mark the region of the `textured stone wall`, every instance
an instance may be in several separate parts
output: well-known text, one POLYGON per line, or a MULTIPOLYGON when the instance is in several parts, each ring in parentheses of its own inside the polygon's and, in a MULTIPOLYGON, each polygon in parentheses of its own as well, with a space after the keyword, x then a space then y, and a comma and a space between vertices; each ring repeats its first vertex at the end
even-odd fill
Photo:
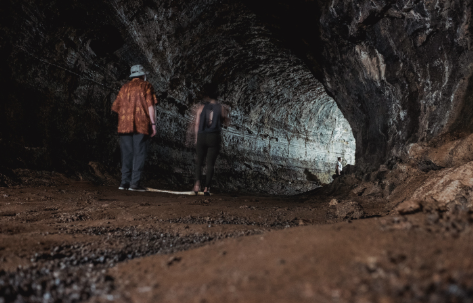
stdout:
POLYGON ((1 143, 8 156, 3 159, 3 166, 22 166, 83 172, 90 161, 102 163, 106 169, 118 171, 119 153, 115 131, 116 117, 110 113, 110 107, 121 84, 126 81, 130 65, 141 63, 151 72, 148 79, 154 86, 161 103, 158 107, 159 134, 153 141, 148 166, 149 178, 156 179, 163 185, 188 185, 192 182, 193 150, 185 145, 186 129, 191 118, 192 107, 199 102, 201 85, 212 82, 218 84, 224 103, 231 107, 233 124, 224 132, 224 149, 217 166, 217 183, 220 188, 253 190, 274 193, 294 193, 315 188, 319 182, 330 182, 337 156, 342 156, 347 163, 353 164, 355 144, 350 126, 311 70, 297 54, 248 7, 237 1, 109 1, 8 1, 1 12, 2 20, 0 47, 2 53, 1 68, 6 71, 1 80, 9 86, 6 102, 2 102, 1 143))
POLYGON ((362 171, 377 170, 380 164, 398 162, 406 153, 406 147, 413 143, 429 144, 434 138, 454 132, 463 136, 473 131, 473 109, 471 71, 471 26, 472 0, 424 1, 392 0, 357 1, 337 0, 322 1, 298 0, 267 0, 251 1, 246 2, 285 45, 292 50, 324 85, 328 92, 335 100, 352 127, 356 140, 357 167, 362 171))
POLYGON ((471 79, 472 71, 471 28, 472 0, 418 1, 403 0, 361 1, 333 0, 325 3, 320 22, 320 30, 324 45, 323 56, 326 60, 324 66, 325 86, 337 102, 353 129, 357 143, 356 154, 358 167, 366 170, 375 169, 390 160, 402 157, 410 143, 427 142, 440 135, 453 131, 472 132, 472 114, 471 79))

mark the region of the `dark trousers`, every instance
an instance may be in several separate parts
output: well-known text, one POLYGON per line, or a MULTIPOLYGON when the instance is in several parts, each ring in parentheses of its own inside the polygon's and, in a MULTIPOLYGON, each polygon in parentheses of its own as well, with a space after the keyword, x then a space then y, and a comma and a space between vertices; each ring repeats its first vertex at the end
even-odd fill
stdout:
POLYGON ((149 136, 142 134, 135 133, 131 134, 120 134, 120 144, 122 159, 122 178, 121 185, 139 186, 146 158, 149 140, 149 136))
POLYGON ((214 168, 217 157, 220 151, 222 139, 221 138, 221 132, 215 133, 198 133, 196 148, 197 158, 195 172, 195 180, 199 181, 202 173, 202 167, 205 157, 206 159, 206 164, 207 168, 206 173, 206 181, 203 187, 210 187, 212 178, 214 173, 214 168))

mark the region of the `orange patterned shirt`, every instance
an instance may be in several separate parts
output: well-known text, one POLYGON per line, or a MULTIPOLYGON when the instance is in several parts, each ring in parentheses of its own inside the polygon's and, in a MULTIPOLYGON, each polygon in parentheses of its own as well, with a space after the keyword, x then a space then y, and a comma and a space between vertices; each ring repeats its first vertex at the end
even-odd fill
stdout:
POLYGON ((119 116, 118 127, 118 133, 124 134, 127 133, 138 133, 148 135, 150 134, 150 120, 148 108, 153 105, 157 104, 157 98, 153 87, 150 83, 139 78, 135 78, 122 86, 116 99, 112 106, 112 111, 117 112, 119 116))

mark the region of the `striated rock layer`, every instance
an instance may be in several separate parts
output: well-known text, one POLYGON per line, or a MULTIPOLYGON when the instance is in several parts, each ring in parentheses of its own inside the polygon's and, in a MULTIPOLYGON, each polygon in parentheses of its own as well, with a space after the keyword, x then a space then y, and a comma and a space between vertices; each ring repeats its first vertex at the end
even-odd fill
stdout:
POLYGON ((231 107, 232 126, 224 131, 224 149, 216 167, 217 184, 220 188, 252 190, 273 193, 294 193, 308 190, 331 181, 337 156, 342 156, 346 163, 354 164, 355 143, 350 125, 306 64, 248 7, 237 1, 73 1, 65 3, 60 1, 7 1, 1 13, 2 22, 0 39, 2 82, 7 84, 6 100, 1 104, 1 122, 2 150, 9 154, 1 160, 4 166, 77 171, 96 171, 97 162, 118 172, 120 154, 116 134, 116 117, 109 111, 119 87, 126 81, 130 65, 141 63, 151 72, 148 79, 155 87, 160 103, 157 110, 159 124, 158 135, 153 141, 148 164, 149 178, 156 179, 160 185, 188 185, 192 182, 193 150, 185 144, 186 129, 191 118, 192 107, 201 99, 201 87, 206 83, 218 83, 223 102, 231 107), (88 168, 90 161, 95 167, 88 168))

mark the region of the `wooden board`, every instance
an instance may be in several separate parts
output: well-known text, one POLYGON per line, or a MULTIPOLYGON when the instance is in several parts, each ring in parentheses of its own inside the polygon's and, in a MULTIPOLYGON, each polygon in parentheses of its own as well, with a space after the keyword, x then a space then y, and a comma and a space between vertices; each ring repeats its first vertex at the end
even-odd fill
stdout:
MULTIPOLYGON (((146 188, 147 191, 151 192, 155 192, 166 193, 178 195, 194 195, 196 194, 192 191, 184 191, 182 192, 178 191, 162 190, 151 188, 146 188)), ((204 195, 204 193, 202 192, 198 192, 198 195, 204 195)), ((212 195, 211 193, 210 195, 212 195)))

